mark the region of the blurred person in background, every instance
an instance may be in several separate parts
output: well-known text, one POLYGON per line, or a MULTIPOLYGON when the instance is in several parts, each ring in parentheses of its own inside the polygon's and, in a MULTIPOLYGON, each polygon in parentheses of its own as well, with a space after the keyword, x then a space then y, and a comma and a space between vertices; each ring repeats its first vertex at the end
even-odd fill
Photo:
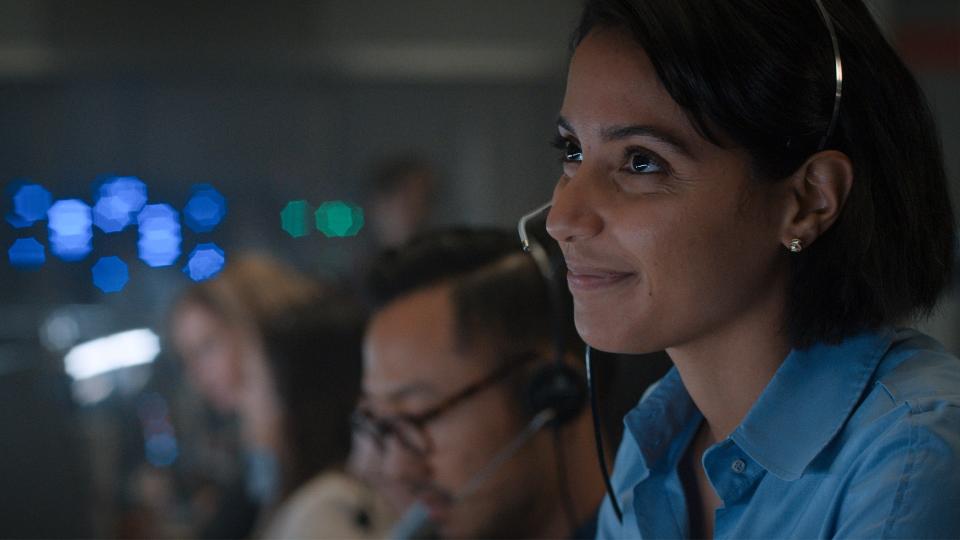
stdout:
MULTIPOLYGON (((531 258, 522 252, 515 234, 496 230, 451 229, 424 234, 380 256, 369 279, 369 296, 375 309, 365 335, 363 395, 353 420, 359 437, 368 437, 368 447, 379 447, 380 460, 366 460, 367 468, 377 463, 380 469, 368 472, 398 510, 419 503, 439 537, 593 538, 596 512, 604 491, 598 470, 591 421, 584 402, 578 403, 560 425, 538 431, 498 466, 490 468, 495 456, 513 445, 541 408, 535 403, 540 373, 555 366, 555 330, 550 297, 543 277, 531 258)), ((584 379, 580 359, 583 348, 568 314, 562 317, 562 359, 577 380, 584 379)))
POLYGON ((398 247, 422 230, 430 220, 437 182, 435 168, 423 158, 404 156, 385 159, 379 163, 374 172, 371 183, 367 214, 370 230, 373 234, 377 249, 398 247))
MULTIPOLYGON (((233 513, 233 519, 250 527, 253 515, 257 518, 252 534, 269 538, 333 537, 375 537, 389 525, 385 510, 362 484, 342 472, 350 446, 349 414, 359 392, 362 319, 355 303, 288 268, 265 257, 247 256, 232 262, 218 278, 195 286, 180 299, 172 320, 172 335, 199 390, 216 406, 237 412, 246 464, 243 481, 246 496, 259 510, 244 516, 233 513), (215 366, 189 366, 201 362, 211 362, 215 366), (207 331, 199 332, 196 325, 206 325, 207 331)), ((232 512, 221 512, 221 517, 228 518, 232 512)))
POLYGON ((172 345, 181 361, 185 380, 195 393, 178 396, 178 408, 189 412, 180 415, 178 425, 184 450, 178 465, 194 484, 191 502, 195 532, 200 538, 238 538, 248 536, 252 531, 261 504, 248 492, 238 415, 243 387, 243 355, 260 350, 253 311, 263 311, 249 306, 253 302, 242 297, 241 289, 248 288, 255 275, 272 275, 275 264, 265 258, 247 257, 233 261, 217 278, 189 287, 176 302, 168 321, 172 345), (201 414, 188 414, 197 408, 201 414))

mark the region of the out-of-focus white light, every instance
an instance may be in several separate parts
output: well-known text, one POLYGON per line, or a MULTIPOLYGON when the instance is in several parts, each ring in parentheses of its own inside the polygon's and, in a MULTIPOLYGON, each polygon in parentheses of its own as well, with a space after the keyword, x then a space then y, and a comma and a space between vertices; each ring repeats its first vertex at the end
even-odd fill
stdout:
POLYGON ((148 329, 136 329, 115 334, 80 344, 72 348, 66 355, 64 360, 66 372, 75 380, 81 380, 119 369, 149 363, 153 361, 161 350, 159 337, 148 329))
POLYGON ((46 320, 41 328, 40 335, 43 344, 49 349, 55 351, 65 351, 78 341, 80 334, 80 328, 77 318, 68 313, 55 313, 46 320))

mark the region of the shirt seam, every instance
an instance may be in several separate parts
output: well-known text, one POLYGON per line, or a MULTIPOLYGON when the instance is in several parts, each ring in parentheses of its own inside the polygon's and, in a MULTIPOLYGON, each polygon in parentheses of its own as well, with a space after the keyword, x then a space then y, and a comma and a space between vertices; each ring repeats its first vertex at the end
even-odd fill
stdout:
POLYGON ((940 407, 944 407, 952 409, 956 409, 960 408, 960 404, 945 401, 941 399, 908 400, 905 402, 913 415, 926 414, 937 411, 940 407))
POLYGON ((877 380, 874 385, 880 387, 890 400, 892 406, 897 406, 900 402, 894 394, 892 389, 882 380, 877 380))
POLYGON ((897 390, 895 386, 882 381, 877 381, 876 385, 880 386, 891 401, 891 405, 895 407, 902 406, 906 406, 909 412, 914 415, 928 413, 936 410, 940 407, 960 408, 960 403, 951 402, 943 396, 923 396, 919 398, 898 398, 895 392, 897 390))
POLYGON ((920 464, 922 457, 916 450, 916 444, 918 439, 919 429, 911 413, 910 418, 910 427, 908 439, 908 449, 902 472, 899 479, 896 493, 893 499, 890 512, 881 531, 880 538, 889 538, 893 537, 893 530, 903 508, 903 502, 910 485, 910 480, 913 472, 920 464))

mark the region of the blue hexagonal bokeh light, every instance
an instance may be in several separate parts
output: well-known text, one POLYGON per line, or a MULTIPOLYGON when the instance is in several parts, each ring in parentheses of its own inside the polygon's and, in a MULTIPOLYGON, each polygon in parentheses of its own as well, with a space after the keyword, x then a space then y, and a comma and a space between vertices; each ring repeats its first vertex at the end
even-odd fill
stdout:
POLYGON ((65 261, 78 261, 87 256, 92 250, 92 220, 90 207, 82 201, 77 199, 61 200, 53 204, 47 212, 51 252, 65 261))
MULTIPOLYGON (((28 182, 24 180, 14 180, 6 185, 4 191, 4 196, 12 201, 13 198, 22 187, 28 184, 28 182)), ((28 227, 30 224, 23 220, 23 218, 18 215, 14 209, 13 209, 5 215, 6 221, 15 228, 21 228, 28 227)))
POLYGON ((93 266, 91 270, 93 278, 93 284, 105 293, 120 292, 129 280, 129 271, 127 265, 119 258, 115 256, 107 256, 99 259, 93 266))
POLYGON ((220 223, 226 214, 227 208, 225 198, 212 186, 208 184, 197 184, 191 188, 192 194, 183 211, 185 224, 193 231, 199 233, 210 232, 220 223))
POLYGON ((141 210, 147 202, 147 187, 142 181, 135 177, 111 177, 102 182, 96 190, 96 200, 93 210, 93 217, 95 225, 106 233, 120 232, 128 226, 134 223, 135 217, 141 210))
POLYGON ((181 228, 177 211, 167 204, 153 204, 144 206, 138 216, 139 237, 138 246, 138 253, 141 260, 151 267, 169 266, 175 262, 181 253, 181 228))
POLYGON ((11 246, 8 251, 8 257, 11 265, 23 269, 35 269, 40 267, 44 264, 46 259, 44 246, 34 238, 22 238, 16 240, 11 246))
POLYGON ((196 247, 189 255, 187 263, 183 269, 184 273, 192 280, 198 282, 213 278, 222 270, 225 265, 225 255, 223 250, 213 243, 200 243, 196 247))
POLYGON ((52 197, 49 191, 37 183, 19 182, 14 185, 12 198, 13 204, 13 210, 6 220, 16 228, 22 228, 30 226, 39 221, 45 219, 52 203, 52 197))

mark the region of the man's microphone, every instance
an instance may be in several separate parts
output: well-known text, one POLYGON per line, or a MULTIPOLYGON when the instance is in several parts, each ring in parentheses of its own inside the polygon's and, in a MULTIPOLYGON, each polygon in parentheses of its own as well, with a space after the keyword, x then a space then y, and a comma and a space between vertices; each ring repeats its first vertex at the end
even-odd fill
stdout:
MULTIPOLYGON (((456 492, 451 499, 452 504, 458 503, 472 495, 487 481, 491 478, 502 465, 511 458, 540 430, 556 417, 555 411, 551 409, 545 409, 536 415, 519 434, 505 445, 476 473, 469 479, 467 483, 456 492)), ((436 524, 431 521, 428 509, 422 502, 416 501, 404 513, 391 531, 389 537, 394 540, 404 540, 437 538, 436 524)))

